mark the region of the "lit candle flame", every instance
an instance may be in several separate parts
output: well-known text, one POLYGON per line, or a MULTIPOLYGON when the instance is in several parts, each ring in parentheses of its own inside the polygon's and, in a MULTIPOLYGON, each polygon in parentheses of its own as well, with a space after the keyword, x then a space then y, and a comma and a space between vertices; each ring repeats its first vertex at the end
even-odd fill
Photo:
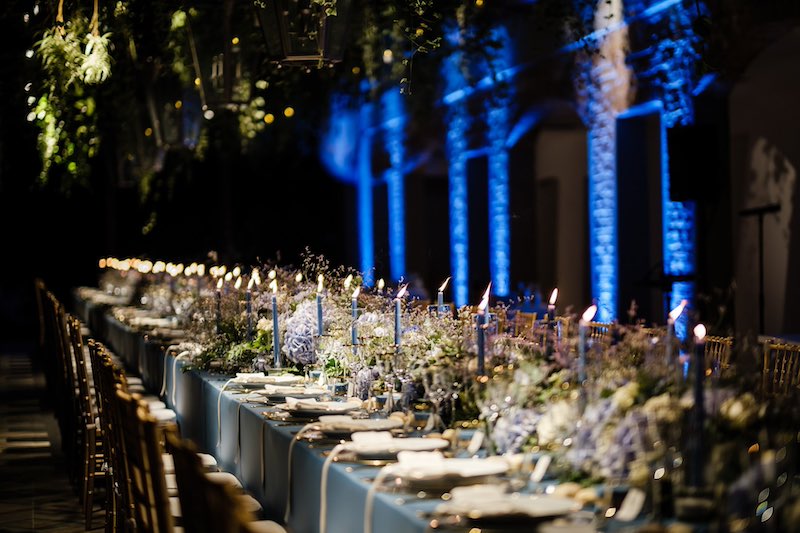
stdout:
POLYGON ((255 278, 251 277, 248 282, 247 289, 247 290, 251 290, 252 289, 255 282, 255 278))
POLYGON ((397 299, 400 299, 404 297, 407 291, 408 284, 406 284, 401 287, 396 296, 397 299))
POLYGON ((588 308, 584 312, 581 319, 584 323, 592 321, 596 314, 598 309, 597 305, 592 305, 588 308))
POLYGON ((218 282, 217 283, 217 289, 221 289, 223 286, 224 281, 223 278, 219 278, 218 282))
POLYGON ((360 293, 360 286, 357 286, 353 292, 352 295, 352 299, 357 299, 360 293))
POLYGON ((443 292, 447 286, 451 278, 452 277, 448 277, 442 284, 439 288, 438 291, 439 292, 443 292))
POLYGON ((695 326, 694 330, 693 330, 696 342, 702 342, 706 336, 707 332, 706 326, 701 323, 695 326))
POLYGON ((551 305, 555 305, 558 297, 558 288, 554 288, 550 296, 549 300, 549 304, 551 305))
POLYGON ((226 274, 227 270, 226 266, 224 265, 222 265, 218 267, 218 274, 219 276, 223 276, 226 274))
POLYGON ((324 276, 321 274, 318 275, 317 293, 322 293, 323 289, 324 276))
POLYGON ((353 276, 354 275, 350 274, 345 278, 344 283, 344 289, 345 291, 349 290, 351 284, 353 280, 353 276))
POLYGON ((303 278, 303 274, 299 272, 298 272, 295 277, 295 281, 298 283, 300 283, 301 282, 303 278))
POLYGON ((241 275, 241 268, 238 266, 236 266, 232 271, 232 275, 235 277, 237 277, 241 275))
POLYGON ((198 276, 204 276, 205 272, 205 265, 203 264, 199 264, 198 266, 197 264, 196 271, 198 276))
POLYGON ((241 286, 242 282, 242 280, 241 276, 239 276, 236 281, 234 285, 235 290, 239 290, 241 286))
POLYGON ((270 282, 269 287, 272 291, 274 295, 275 294, 277 293, 277 281, 274 279, 270 282))
POLYGON ((276 275, 276 270, 272 269, 274 270, 270 270, 270 271, 268 274, 269 279, 273 280, 276 279, 277 273, 276 275))
POLYGON ((685 299, 680 302, 680 304, 673 309, 669 314, 669 318, 674 322, 680 317, 688 303, 685 299))
POLYGON ((233 277, 233 276, 232 272, 227 272, 224 276, 225 281, 231 281, 233 277))
POLYGON ((106 268, 107 261, 103 258, 101 258, 98 263, 99 268, 104 269, 106 268))
POLYGON ((377 286, 378 290, 383 290, 385 286, 385 282, 383 278, 380 278, 378 281, 377 286))
POLYGON ((485 311, 488 307, 491 287, 491 281, 485 291, 482 297, 482 299, 477 309, 481 312, 485 311))

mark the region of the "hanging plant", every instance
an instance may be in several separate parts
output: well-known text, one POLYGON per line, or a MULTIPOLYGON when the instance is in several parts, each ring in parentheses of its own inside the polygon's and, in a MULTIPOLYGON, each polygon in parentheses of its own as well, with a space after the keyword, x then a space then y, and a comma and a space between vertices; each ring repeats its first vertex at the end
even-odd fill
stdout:
POLYGON ((78 11, 70 20, 64 21, 63 0, 59 2, 55 26, 46 30, 37 45, 43 75, 41 83, 42 95, 29 100, 31 108, 27 118, 41 130, 36 140, 42 164, 39 180, 44 186, 54 174, 62 177, 62 189, 69 190, 73 184, 85 184, 90 170, 89 160, 97 154, 100 139, 97 127, 96 104, 94 97, 86 91, 85 83, 98 83, 106 79, 110 71, 106 37, 106 45, 96 46, 91 40, 86 48, 91 60, 83 51, 83 36, 97 29, 96 12, 92 23, 78 11))
POLYGON ((90 84, 98 84, 103 82, 110 76, 111 70, 111 57, 109 53, 110 41, 109 42, 110 32, 100 36, 99 27, 99 13, 98 0, 94 0, 94 10, 90 25, 90 32, 87 36, 87 42, 83 61, 81 65, 81 72, 85 83, 90 84))

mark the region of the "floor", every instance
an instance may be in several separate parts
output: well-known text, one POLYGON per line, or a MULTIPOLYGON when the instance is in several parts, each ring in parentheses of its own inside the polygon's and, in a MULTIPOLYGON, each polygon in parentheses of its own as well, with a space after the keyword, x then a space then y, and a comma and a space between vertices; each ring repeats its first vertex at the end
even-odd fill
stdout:
MULTIPOLYGON (((52 412, 44 400, 45 384, 43 375, 33 366, 32 346, 19 345, 15 346, 0 346, 0 533, 39 531, 65 533, 84 532, 83 519, 77 496, 67 478, 60 450, 60 439, 56 422, 52 412)), ((94 522, 97 531, 102 530, 102 515, 98 513, 94 522)))

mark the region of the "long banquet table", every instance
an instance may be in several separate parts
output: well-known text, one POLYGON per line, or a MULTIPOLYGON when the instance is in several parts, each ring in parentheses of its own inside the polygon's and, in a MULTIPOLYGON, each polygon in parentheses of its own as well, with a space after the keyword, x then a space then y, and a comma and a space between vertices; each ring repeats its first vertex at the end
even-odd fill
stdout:
MULTIPOLYGON (((243 402, 244 396, 236 390, 222 390, 229 376, 194 370, 183 370, 188 363, 167 352, 158 340, 150 339, 114 318, 104 307, 75 296, 75 310, 95 336, 107 342, 129 369, 137 373, 150 391, 157 393, 164 387, 164 399, 168 406, 176 411, 182 435, 194 441, 200 449, 215 456, 221 468, 238 476, 245 489, 263 504, 265 518, 283 521, 289 484, 287 463, 290 441, 303 425, 269 420, 262 414, 270 407, 243 402)), ((331 464, 327 490, 327 532, 332 533, 352 533, 363 531, 364 508, 368 489, 379 468, 343 462, 331 464)), ((323 452, 333 447, 315 446, 303 441, 295 445, 292 460, 292 504, 288 527, 298 533, 319 531, 320 478, 324 459, 323 452)), ((419 498, 415 495, 384 492, 377 492, 374 505, 374 531, 381 533, 408 533, 430 531, 429 519, 424 516, 433 510, 440 500, 419 498)))

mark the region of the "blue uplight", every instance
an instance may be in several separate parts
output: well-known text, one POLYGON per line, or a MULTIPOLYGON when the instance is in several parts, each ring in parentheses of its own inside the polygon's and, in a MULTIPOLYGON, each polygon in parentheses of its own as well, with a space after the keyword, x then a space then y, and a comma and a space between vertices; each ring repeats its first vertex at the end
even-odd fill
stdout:
MULTIPOLYGON (((692 26, 692 10, 679 5, 668 13, 668 21, 673 34, 672 38, 660 41, 653 51, 651 62, 653 79, 663 80, 660 86, 664 110, 662 119, 662 196, 663 251, 664 263, 664 275, 669 276, 693 276, 696 270, 695 207, 693 202, 670 202, 670 183, 666 128, 689 125, 694 121, 693 88, 694 63, 698 59, 693 44, 696 38, 692 26)), ((673 282, 669 306, 674 309, 682 300, 694 301, 695 283, 688 281, 673 282)), ((675 324, 676 335, 684 340, 688 333, 688 315, 684 312, 675 324)))
POLYGON ((386 172, 389 237, 389 254, 391 279, 398 280, 405 276, 405 223, 404 172, 403 168, 405 155, 405 112, 403 99, 399 91, 390 89, 382 96, 383 112, 383 117, 385 128, 385 143, 389 158, 390 167, 386 172))
MULTIPOLYGON (((486 122, 487 139, 489 151, 488 162, 489 240, 489 261, 493 292, 499 296, 507 296, 510 292, 510 215, 508 154, 507 143, 510 127, 510 119, 511 87, 501 85, 492 98, 487 99, 486 122)), ((497 45, 489 59, 491 71, 501 73, 506 71, 512 62, 511 53, 511 41, 505 27, 493 28, 491 38, 497 45)))
MULTIPOLYGON (((469 295, 468 290, 469 267, 468 262, 469 243, 468 228, 467 157, 467 133, 469 129, 470 117, 464 99, 456 99, 447 107, 446 118, 446 148, 448 160, 449 198, 449 221, 451 268, 454 302, 459 307, 467 304, 469 295)), ((461 69, 462 53, 454 52, 444 61, 442 72, 445 84, 445 93, 450 94, 464 88, 466 84, 461 69)))
MULTIPOLYGON (((373 206, 372 176, 371 167, 371 137, 367 135, 360 135, 358 143, 357 186, 359 237, 359 251, 360 269, 364 277, 363 282, 365 286, 372 286, 374 279, 374 251, 373 206)), ((361 131, 367 131, 371 123, 372 105, 364 102, 361 108, 360 115, 361 131)))

